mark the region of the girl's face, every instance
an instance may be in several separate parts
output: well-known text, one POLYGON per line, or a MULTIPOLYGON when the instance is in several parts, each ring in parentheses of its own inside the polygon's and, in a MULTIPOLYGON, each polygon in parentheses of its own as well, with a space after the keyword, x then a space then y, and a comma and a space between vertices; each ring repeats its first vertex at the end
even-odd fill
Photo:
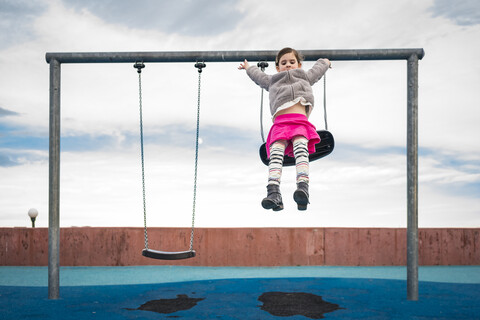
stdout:
POLYGON ((298 63, 294 53, 292 51, 291 53, 287 53, 282 56, 279 60, 279 64, 276 68, 278 72, 294 69, 301 68, 301 63, 298 63))

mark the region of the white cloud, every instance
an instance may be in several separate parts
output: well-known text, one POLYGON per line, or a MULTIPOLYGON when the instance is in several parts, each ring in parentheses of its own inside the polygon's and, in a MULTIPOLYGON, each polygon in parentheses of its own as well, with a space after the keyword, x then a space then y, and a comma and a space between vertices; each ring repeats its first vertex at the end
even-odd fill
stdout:
POLYGON ((88 12, 95 15, 108 23, 125 26, 136 29, 145 30, 156 30, 168 33, 174 33, 192 36, 214 36, 224 32, 234 27, 237 22, 242 18, 242 14, 235 9, 235 0, 226 0, 216 1, 208 0, 186 1, 146 0, 142 1, 141 6, 137 3, 129 1, 84 1, 80 2, 68 0, 64 0, 65 7, 76 9, 77 12, 88 12), (149 8, 144 11, 143 8, 149 8))
POLYGON ((0 48, 4 48, 16 43, 20 43, 24 41, 31 41, 33 37, 32 30, 32 21, 45 10, 46 5, 40 0, 27 1, 23 0, 11 1, 13 0, 0 0, 0 29, 4 30, 8 30, 8 32, 0 32, 0 48))

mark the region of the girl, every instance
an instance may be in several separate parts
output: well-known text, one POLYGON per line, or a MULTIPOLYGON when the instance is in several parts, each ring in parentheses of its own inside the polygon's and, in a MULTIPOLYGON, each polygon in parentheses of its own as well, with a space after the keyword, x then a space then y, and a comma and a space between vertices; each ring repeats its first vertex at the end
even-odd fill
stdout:
POLYGON ((329 59, 319 59, 311 69, 307 71, 301 69, 302 59, 298 52, 291 48, 284 48, 278 52, 275 63, 278 74, 272 75, 267 75, 258 68, 250 65, 246 59, 237 69, 245 69, 249 77, 259 86, 269 91, 270 107, 273 123, 267 138, 266 146, 269 157, 269 172, 267 190, 267 197, 262 200, 263 208, 278 211, 284 209, 280 189, 280 183, 283 165, 284 153, 295 158, 297 188, 293 196, 299 210, 306 210, 309 202, 308 186, 309 182, 309 154, 315 152, 315 146, 320 140, 315 127, 307 120, 314 106, 314 99, 311 86, 319 80, 331 65, 329 59))

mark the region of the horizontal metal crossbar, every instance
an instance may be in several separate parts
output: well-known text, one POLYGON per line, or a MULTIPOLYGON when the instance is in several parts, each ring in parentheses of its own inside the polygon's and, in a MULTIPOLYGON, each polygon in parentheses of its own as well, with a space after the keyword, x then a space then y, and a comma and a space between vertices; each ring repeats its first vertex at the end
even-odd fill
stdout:
MULTIPOLYGON (((176 51, 154 52, 70 52, 46 53, 46 61, 56 60, 60 63, 134 63, 138 61, 149 62, 194 62, 198 61, 211 62, 238 62, 246 59, 252 61, 262 61, 260 60, 274 61, 277 51, 176 51)), ((300 50, 301 54, 305 57, 305 61, 314 61, 320 58, 327 58, 331 60, 406 60, 413 55, 420 59, 424 57, 424 50, 421 48, 405 49, 360 49, 338 50, 300 50)))

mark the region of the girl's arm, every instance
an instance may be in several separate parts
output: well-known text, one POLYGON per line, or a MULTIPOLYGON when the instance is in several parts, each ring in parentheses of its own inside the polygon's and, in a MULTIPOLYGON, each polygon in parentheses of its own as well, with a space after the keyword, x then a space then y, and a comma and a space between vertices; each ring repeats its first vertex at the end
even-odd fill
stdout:
POLYGON ((240 70, 244 69, 247 70, 247 75, 258 85, 262 88, 266 89, 267 91, 269 88, 270 80, 271 76, 268 75, 255 66, 250 66, 247 60, 243 60, 245 61, 239 65, 238 69, 240 70))
POLYGON ((327 59, 318 59, 314 65, 311 69, 307 71, 307 77, 309 80, 311 85, 312 85, 321 79, 321 78, 331 66, 331 62, 327 59))

